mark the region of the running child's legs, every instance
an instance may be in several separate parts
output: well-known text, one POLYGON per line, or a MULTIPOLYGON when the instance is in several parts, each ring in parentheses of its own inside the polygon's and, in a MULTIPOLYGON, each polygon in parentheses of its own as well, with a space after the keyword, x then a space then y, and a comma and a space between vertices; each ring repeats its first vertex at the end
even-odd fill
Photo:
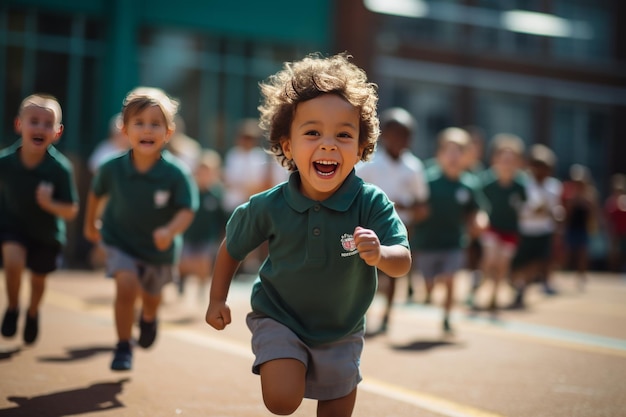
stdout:
POLYGON ((300 406, 305 393, 305 385, 306 367, 302 362, 296 359, 286 358, 268 361, 261 365, 259 369, 261 381, 263 399, 266 406, 269 411, 275 414, 282 415, 288 415, 293 413, 300 406))
POLYGON ((331 400, 318 401, 317 413, 317 417, 347 417, 351 416, 355 405, 357 390, 356 387, 351 393, 343 397, 331 400))
POLYGON ((4 242, 2 245, 3 266, 4 270, 8 303, 8 309, 13 310, 17 309, 19 306, 19 293, 21 286, 22 274, 25 267, 27 251, 23 246, 15 242, 4 242))
POLYGON ((31 277, 31 291, 30 304, 28 310, 28 315, 33 318, 37 316, 39 308, 45 289, 45 285, 47 274, 41 274, 32 272, 31 277))
POLYGON ((132 334, 132 327, 135 321, 134 312, 135 301, 141 292, 139 281, 136 273, 131 271, 122 270, 115 272, 116 290, 116 294, 114 311, 118 340, 123 341, 130 341, 132 334))
POLYGON ((154 322, 157 317, 157 311, 162 299, 161 293, 157 294, 151 294, 144 291, 141 292, 142 304, 142 316, 144 321, 149 322, 154 322))

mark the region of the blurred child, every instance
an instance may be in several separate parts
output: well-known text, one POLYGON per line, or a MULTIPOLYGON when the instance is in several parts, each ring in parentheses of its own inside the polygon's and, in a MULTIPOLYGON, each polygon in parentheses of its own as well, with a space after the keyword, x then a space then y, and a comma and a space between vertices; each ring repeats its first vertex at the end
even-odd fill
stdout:
POLYGON ((0 239, 8 302, 2 324, 1 332, 4 337, 12 337, 16 334, 19 311, 19 295, 24 268, 31 270, 31 286, 30 303, 26 313, 23 339, 26 344, 34 344, 39 332, 39 308, 44 293, 46 276, 57 269, 62 246, 66 243, 65 222, 75 218, 79 210, 78 199, 71 162, 52 146, 60 139, 63 131, 61 106, 54 97, 41 94, 27 96, 22 102, 15 123, 15 130, 21 134, 21 139, 8 148, 0 151, 0 239))
POLYGON ((182 244, 182 234, 191 222, 197 206, 197 191, 191 175, 185 166, 167 151, 163 149, 174 129, 174 116, 179 105, 160 89, 140 87, 131 91, 125 98, 123 108, 123 132, 128 138, 131 148, 128 152, 103 164, 94 179, 89 193, 85 217, 84 231, 87 239, 93 242, 104 241, 107 251, 106 273, 116 280, 115 317, 118 340, 111 366, 111 370, 129 370, 132 366, 132 352, 131 341, 135 301, 139 295, 143 301, 139 319, 140 335, 137 343, 144 349, 152 345, 157 335, 157 314, 163 286, 175 278, 177 271, 175 266, 182 244), (109 198, 99 227, 96 216, 98 205, 105 198, 109 198))
POLYGON ((213 261, 220 242, 223 237, 227 217, 222 207, 223 193, 223 185, 221 181, 221 156, 213 150, 203 150, 194 173, 196 184, 198 188, 199 206, 193 221, 184 234, 183 248, 179 268, 180 273, 179 282, 179 293, 184 294, 184 286, 187 276, 192 275, 197 277, 199 284, 199 299, 204 301, 205 288, 211 274, 213 261))
POLYGON ((426 176, 429 189, 429 197, 427 201, 430 215, 416 225, 412 239, 412 243, 417 254, 417 265, 426 283, 426 301, 430 302, 431 295, 436 280, 442 282, 446 289, 442 330, 447 333, 451 333, 450 314, 453 302, 455 274, 465 265, 464 247, 467 243, 467 231, 476 236, 480 231, 478 219, 480 197, 477 190, 463 173, 466 168, 465 153, 470 139, 466 131, 459 128, 451 127, 441 132, 438 137, 437 162, 426 170, 426 176))
POLYGON ((591 236, 598 228, 600 217, 600 206, 598 200, 598 192, 594 185, 588 168, 579 164, 574 164, 569 168, 570 179, 563 184, 562 200, 564 211, 563 229, 564 228, 565 263, 566 267, 572 266, 577 273, 579 289, 584 290, 587 278, 586 273, 588 268, 589 258, 589 248, 591 236))
POLYGON ((482 192, 488 204, 489 226, 481 235, 482 249, 481 269, 485 277, 493 280, 493 294, 488 308, 494 313, 497 309, 497 296, 500 284, 508 276, 511 262, 515 253, 519 239, 519 229, 518 222, 519 212, 523 203, 526 199, 525 187, 519 171, 524 153, 524 143, 519 137, 509 134, 497 134, 492 141, 492 166, 480 176, 482 192))
POLYGON ((611 270, 619 272, 626 272, 626 175, 622 174, 614 174, 611 179, 611 194, 607 199, 605 203, 605 210, 611 246, 611 270))
MULTIPOLYGON (((425 180, 422 162, 411 152, 410 145, 411 137, 416 127, 416 122, 410 113, 402 108, 390 108, 382 113, 380 119, 381 133, 380 140, 383 147, 378 147, 371 161, 357 166, 357 175, 365 181, 379 186, 394 204, 399 216, 408 230, 416 220, 421 220, 427 213, 425 202, 428 196, 428 188, 425 180)), ((386 331, 395 293, 396 280, 388 278, 383 274, 379 274, 379 285, 384 284, 387 302, 381 326, 380 331, 386 331)))
POLYGON ((99 143, 93 151, 88 160, 88 167, 92 174, 95 174, 98 170, 102 163, 114 156, 118 156, 126 152, 129 147, 128 139, 122 132, 122 117, 121 113, 117 113, 109 120, 109 134, 108 138, 99 143))
POLYGON ((550 295, 555 293, 549 282, 550 274, 552 267, 552 254, 559 222, 563 220, 563 208, 561 204, 562 185, 560 181, 550 176, 556 163, 556 158, 553 152, 545 145, 537 144, 531 147, 528 158, 528 174, 525 179, 527 200, 522 207, 520 214, 520 243, 512 264, 512 279, 517 292, 512 308, 525 308, 524 297, 526 286, 537 279, 543 284, 545 293, 550 295))
POLYGON ((359 365, 364 333, 364 316, 375 294, 377 268, 392 277, 402 276, 409 271, 411 262, 405 228, 385 194, 375 186, 366 184, 355 175, 354 168, 358 161, 370 159, 378 136, 377 97, 375 86, 367 81, 365 73, 341 55, 324 58, 314 55, 297 62, 285 64, 284 68, 261 85, 263 101, 260 107, 262 125, 267 131, 271 151, 281 163, 292 171, 289 181, 255 196, 235 210, 226 227, 226 237, 218 252, 206 318, 210 325, 220 330, 231 322, 231 313, 226 301, 231 280, 242 259, 263 241, 269 241, 269 254, 261 268, 251 296, 252 313, 247 316, 255 359, 252 372, 260 374, 264 403, 271 413, 285 415, 295 412, 304 397, 318 400, 317 416, 351 416, 356 398, 356 387, 361 379, 359 365))

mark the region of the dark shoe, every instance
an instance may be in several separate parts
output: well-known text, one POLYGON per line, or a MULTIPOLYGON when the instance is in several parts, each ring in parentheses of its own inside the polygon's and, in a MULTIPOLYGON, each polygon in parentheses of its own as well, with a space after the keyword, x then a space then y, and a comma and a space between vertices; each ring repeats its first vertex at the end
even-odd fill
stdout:
POLYGON ((141 314, 139 324, 140 330, 140 334, 138 342, 139 346, 143 348, 147 348, 151 346, 154 342, 156 338, 157 332, 157 319, 153 320, 152 322, 148 322, 143 319, 143 315, 141 314))
POLYGON ((6 309, 2 324, 1 332, 4 337, 11 337, 15 335, 17 328, 17 321, 19 313, 17 309, 12 310, 6 309))
POLYGON ((129 341, 122 341, 117 344, 116 347, 113 360, 111 364, 111 370, 120 371, 126 371, 131 370, 132 366, 132 350, 129 341))
POLYGON ((546 282, 543 285, 543 290, 545 294, 549 296, 553 296, 558 294, 558 292, 546 282))
POLYGON ((30 344, 34 343, 38 335, 38 317, 39 319, 38 313, 35 317, 31 317, 27 312, 26 316, 25 329, 24 327, 23 339, 26 344, 30 344))

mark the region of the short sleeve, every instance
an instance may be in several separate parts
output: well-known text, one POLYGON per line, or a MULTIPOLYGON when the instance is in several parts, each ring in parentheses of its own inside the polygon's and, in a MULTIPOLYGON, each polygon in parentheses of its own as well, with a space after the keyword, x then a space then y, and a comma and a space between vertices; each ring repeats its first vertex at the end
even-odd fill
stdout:
POLYGON ((236 208, 227 223, 226 228, 226 247, 230 255, 235 259, 241 261, 253 250, 267 239, 266 233, 262 233, 260 226, 261 220, 259 215, 260 211, 255 209, 253 202, 255 200, 251 200, 236 208))
POLYGON ((381 244, 385 246, 401 245, 408 248, 409 246, 406 226, 401 220, 396 211, 393 204, 382 191, 379 190, 372 193, 372 197, 371 207, 373 208, 368 217, 366 227, 374 231, 377 235, 381 244))

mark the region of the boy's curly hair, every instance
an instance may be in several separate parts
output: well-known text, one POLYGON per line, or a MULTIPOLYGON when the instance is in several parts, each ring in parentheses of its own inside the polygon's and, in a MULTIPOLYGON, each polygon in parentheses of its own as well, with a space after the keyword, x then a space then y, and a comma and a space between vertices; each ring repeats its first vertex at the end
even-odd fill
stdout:
POLYGON ((365 71, 348 61, 352 57, 344 53, 325 58, 316 52, 299 61, 285 63, 282 70, 271 76, 264 82, 260 83, 263 102, 258 108, 260 112, 260 127, 264 130, 269 142, 269 152, 273 154, 281 165, 292 171, 297 170, 294 161, 286 159, 281 146, 281 140, 290 136, 291 126, 298 104, 325 94, 337 94, 358 109, 360 113, 359 134, 359 146, 363 148, 360 160, 367 161, 374 151, 379 134, 379 122, 376 109, 378 98, 376 84, 368 82, 365 71))

